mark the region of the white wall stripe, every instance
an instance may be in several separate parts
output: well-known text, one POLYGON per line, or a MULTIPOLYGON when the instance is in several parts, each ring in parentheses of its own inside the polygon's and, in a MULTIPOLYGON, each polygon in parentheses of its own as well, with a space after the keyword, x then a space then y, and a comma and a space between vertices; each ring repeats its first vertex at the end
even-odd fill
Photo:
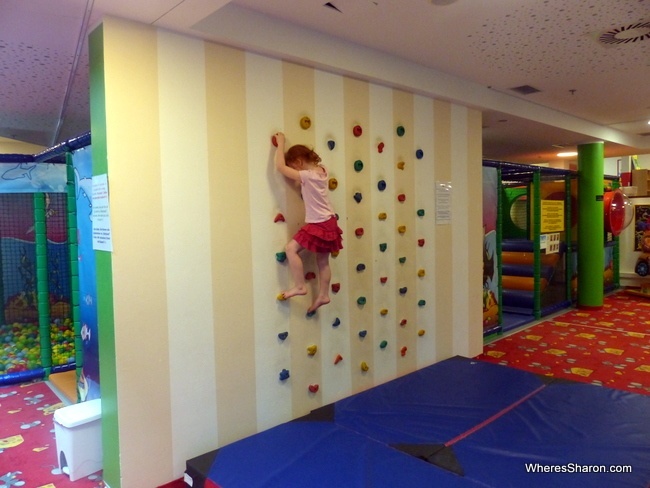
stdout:
POLYGON ((283 251, 286 243, 286 225, 274 223, 274 216, 285 207, 286 183, 273 167, 274 148, 271 143, 272 133, 283 129, 283 104, 282 63, 276 60, 248 53, 246 57, 246 99, 248 153, 250 193, 246 197, 250 199, 253 264, 254 295, 251 299, 251 305, 254 309, 256 380, 258 429, 262 430, 291 419, 291 383, 279 381, 279 372, 283 369, 289 369, 291 350, 291 334, 285 342, 278 339, 278 333, 287 331, 289 320, 289 308, 283 306, 276 300, 277 294, 289 284, 286 265, 279 265, 275 258, 275 253, 283 251))
POLYGON ((182 470, 189 454, 198 455, 212 447, 217 435, 216 414, 216 391, 213 329, 209 326, 213 319, 210 230, 206 116, 204 42, 158 30, 159 107, 160 141, 165 258, 167 277, 167 303, 169 322, 169 371, 171 386, 171 404, 173 460, 175 473, 182 470), (195 410, 191 416, 185 415, 188 397, 203 408, 195 410), (187 357, 202 357, 202 362, 188 362, 187 357), (180 137, 184 144, 176 143, 180 137))
POLYGON ((417 364, 418 368, 432 364, 437 359, 437 353, 435 341, 435 329, 443 325, 435 323, 436 311, 435 297, 436 289, 436 279, 435 260, 433 256, 435 249, 435 197, 434 122, 434 115, 433 102, 430 98, 414 95, 414 123, 415 139, 420 145, 425 154, 425 158, 422 164, 417 165, 415 174, 416 196, 416 209, 423 209, 426 213, 421 217, 416 217, 416 231, 418 238, 425 239, 425 245, 417 250, 416 268, 424 270, 425 275, 418 278, 418 291, 421 296, 428 297, 427 307, 419 309, 417 315, 417 323, 413 326, 415 334, 420 329, 425 330, 425 335, 417 339, 417 364))

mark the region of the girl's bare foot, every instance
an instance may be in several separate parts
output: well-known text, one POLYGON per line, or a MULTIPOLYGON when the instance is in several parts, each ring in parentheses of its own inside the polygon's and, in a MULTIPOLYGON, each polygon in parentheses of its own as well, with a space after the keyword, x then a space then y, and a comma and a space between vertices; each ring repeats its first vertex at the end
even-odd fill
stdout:
POLYGON ((278 295, 278 299, 282 301, 290 298, 296 296, 302 295, 306 295, 307 291, 306 287, 301 287, 297 286, 283 292, 278 295))
POLYGON ((317 297, 309 308, 307 312, 308 315, 313 315, 319 307, 330 303, 330 298, 326 296, 327 297, 319 297, 321 296, 317 297))

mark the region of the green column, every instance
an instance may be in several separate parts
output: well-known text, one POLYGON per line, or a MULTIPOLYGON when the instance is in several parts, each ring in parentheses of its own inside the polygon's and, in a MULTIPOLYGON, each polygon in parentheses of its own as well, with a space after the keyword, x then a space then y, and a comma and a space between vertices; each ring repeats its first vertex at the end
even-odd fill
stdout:
POLYGON ((586 308, 599 308, 603 306, 604 296, 604 277, 603 273, 604 259, 604 209, 603 205, 604 167, 604 142, 578 145, 578 207, 579 211, 578 228, 578 306, 586 308))
POLYGON ((45 372, 45 380, 49 377, 52 365, 52 351, 50 327, 49 287, 48 278, 47 247, 46 210, 45 194, 41 193, 35 193, 33 197, 34 205, 34 218, 36 253, 37 299, 40 342, 40 346, 41 362, 45 372))

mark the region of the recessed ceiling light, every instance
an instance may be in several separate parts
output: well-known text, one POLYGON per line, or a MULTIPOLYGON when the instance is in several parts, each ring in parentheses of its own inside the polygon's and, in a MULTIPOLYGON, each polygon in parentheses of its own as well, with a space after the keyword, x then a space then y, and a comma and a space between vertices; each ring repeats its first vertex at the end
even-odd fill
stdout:
POLYGON ((449 5, 457 1, 458 0, 430 0, 430 2, 434 5, 442 6, 449 5))
POLYGON ((557 154, 558 157, 570 157, 577 156, 578 153, 574 151, 569 151, 571 152, 562 152, 557 154))

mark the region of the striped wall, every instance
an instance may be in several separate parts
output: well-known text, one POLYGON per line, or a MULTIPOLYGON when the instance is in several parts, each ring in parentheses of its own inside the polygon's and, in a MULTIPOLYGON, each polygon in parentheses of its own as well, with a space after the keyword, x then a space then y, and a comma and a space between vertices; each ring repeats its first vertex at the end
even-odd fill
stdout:
MULTIPOLYGON (((117 433, 108 436, 119 441, 119 459, 109 451, 106 480, 111 488, 153 486, 181 476, 186 459, 309 412, 318 407, 456 354, 471 356, 482 352, 481 250, 481 113, 465 107, 115 19, 103 23, 106 158, 109 178, 114 246, 111 262, 114 319, 99 317, 104 336, 115 340, 115 382, 101 389, 107 405, 115 404, 117 433), (332 278, 341 288, 311 319, 305 315, 313 294, 279 303, 277 293, 291 285, 288 266, 275 258, 305 218, 298 189, 274 171, 271 134, 282 129, 290 142, 313 146, 339 185, 330 194, 344 232, 344 250, 331 260, 332 278), (452 184, 451 223, 436 223, 436 183, 452 184), (306 115, 312 126, 303 130, 299 122, 306 115), (364 132, 356 138, 351 129, 358 124, 364 132), (278 378, 284 368, 291 373, 288 380, 278 378), (316 345, 317 354, 308 355, 307 347, 316 345), (356 160, 363 162, 363 170, 353 167, 356 160), (285 222, 273 222, 280 212, 285 222)), ((318 272, 312 256, 305 256, 305 270, 318 272)), ((93 131, 101 126, 93 113, 93 131)))

